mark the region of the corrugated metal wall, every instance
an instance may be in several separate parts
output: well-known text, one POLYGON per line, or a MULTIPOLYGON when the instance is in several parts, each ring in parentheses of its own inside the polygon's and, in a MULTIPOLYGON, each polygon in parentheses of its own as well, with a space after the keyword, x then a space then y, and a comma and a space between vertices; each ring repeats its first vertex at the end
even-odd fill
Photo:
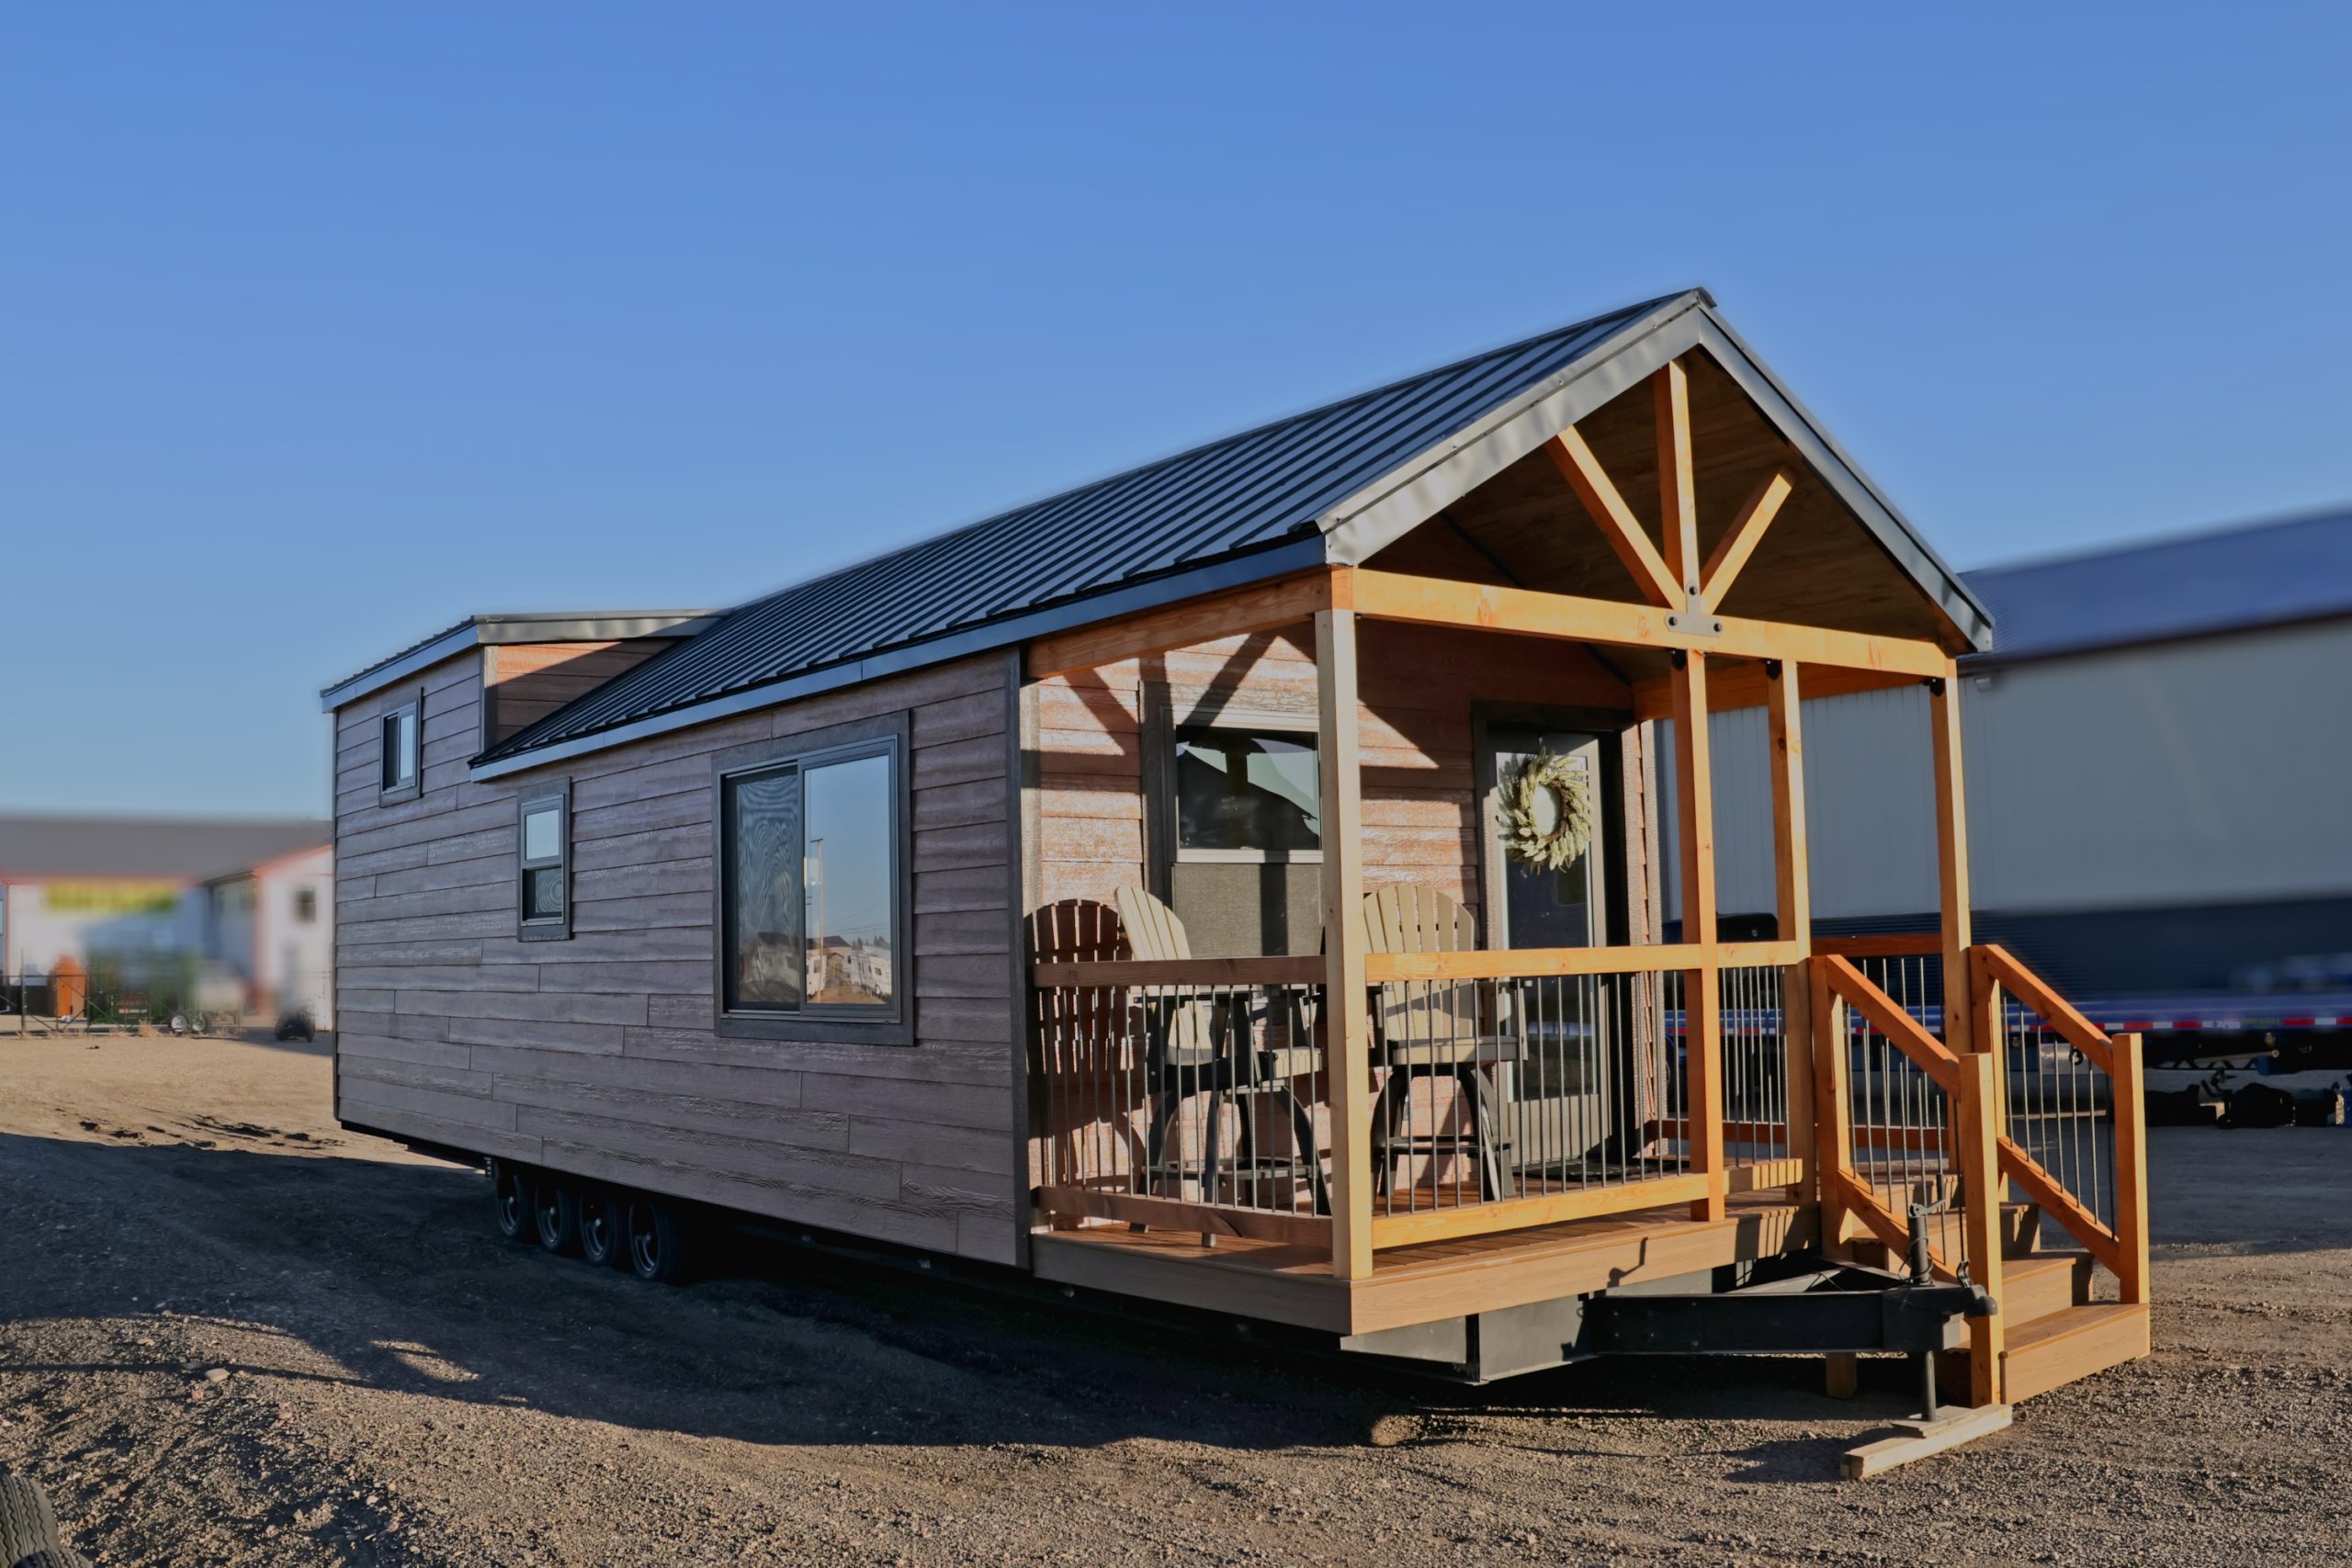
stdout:
MULTIPOLYGON (((1962 702, 1974 903, 1982 909, 2036 912, 2314 897, 2352 892, 2352 621, 2051 660, 1967 679, 1962 702)), ((1937 907, 1927 697, 1923 690, 1905 689, 1807 702, 1804 715, 1815 914, 1824 919, 1921 913, 1937 907)), ((1727 914, 1770 910, 1773 897, 1765 714, 1757 708, 1715 716, 1719 907, 1727 914)), ((1668 834, 1668 916, 1679 916, 1676 847, 1668 834)), ((1661 725, 1663 788, 1671 792, 1671 724, 1661 725)))

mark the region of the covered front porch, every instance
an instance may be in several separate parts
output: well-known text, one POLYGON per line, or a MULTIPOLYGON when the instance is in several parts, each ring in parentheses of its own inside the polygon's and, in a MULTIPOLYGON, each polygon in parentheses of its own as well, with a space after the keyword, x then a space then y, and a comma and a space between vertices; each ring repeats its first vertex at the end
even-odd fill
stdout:
MULTIPOLYGON (((1900 1247, 1920 1205, 1938 1270, 1993 1291, 2046 1216, 2116 1278, 2125 1305, 2146 1300, 2135 1042, 2103 1037, 2011 960, 1971 939, 1955 656, 1967 640, 1702 353, 1673 361, 1412 527, 1363 543, 1363 559, 1236 588, 1031 644, 1023 883, 1031 951, 1032 1267, 1046 1278, 1344 1335, 1373 1336, 1634 1285, 1713 1278, 1796 1251, 1865 1257, 1900 1247), (1926 687, 1942 925, 1928 937, 1815 939, 1810 914, 1803 734, 1806 699, 1905 685, 1926 687), (1714 824, 1725 807, 1770 817, 1774 896, 1770 909, 1719 909, 1714 824), (1720 790, 1711 715, 1764 707, 1768 748, 1747 795, 1720 790)), ((1970 1364, 1977 1404, 2004 1396, 2003 1318, 1973 1322, 1970 1364)))

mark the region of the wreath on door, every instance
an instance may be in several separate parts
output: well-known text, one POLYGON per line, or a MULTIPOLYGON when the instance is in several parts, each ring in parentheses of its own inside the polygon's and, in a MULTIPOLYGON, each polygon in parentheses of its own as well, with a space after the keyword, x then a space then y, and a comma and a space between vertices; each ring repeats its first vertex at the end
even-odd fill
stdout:
POLYGON ((1516 861, 1555 874, 1572 864, 1589 846, 1593 831, 1591 785, 1586 770, 1568 758, 1543 751, 1517 765, 1502 791, 1502 835, 1505 852, 1516 861))

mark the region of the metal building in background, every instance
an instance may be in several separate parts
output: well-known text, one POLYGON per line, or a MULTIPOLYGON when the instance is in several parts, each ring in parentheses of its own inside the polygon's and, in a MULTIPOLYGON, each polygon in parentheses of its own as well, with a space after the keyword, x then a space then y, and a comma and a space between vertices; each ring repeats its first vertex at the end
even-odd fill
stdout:
MULTIPOLYGON (((1962 662, 1972 874, 1979 937, 2011 948, 2106 1021, 2165 1035, 2352 1030, 2352 511, 2285 520, 1966 575, 1996 622, 1994 649, 1962 662)), ((1824 931, 1936 925, 1926 694, 1894 689, 1807 703, 1805 745, 1815 914, 1824 931)), ((1763 712, 1751 709, 1714 716, 1720 907, 1729 916, 1773 908, 1763 712)))

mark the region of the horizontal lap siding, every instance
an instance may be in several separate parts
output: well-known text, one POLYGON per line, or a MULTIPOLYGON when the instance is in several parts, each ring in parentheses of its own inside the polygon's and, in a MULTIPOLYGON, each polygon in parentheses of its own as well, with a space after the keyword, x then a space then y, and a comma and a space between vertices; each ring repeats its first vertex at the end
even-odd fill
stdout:
MULTIPOLYGON (((989 658, 871 683, 480 784, 467 779, 465 760, 483 745, 478 657, 470 653, 338 714, 339 986, 351 1017, 337 1051, 339 1113, 373 1128, 801 1223, 1001 1262, 1016 1260, 1007 761, 1007 664, 989 658), (722 1039, 711 1030, 713 841, 710 814, 713 753, 747 743, 899 711, 910 714, 913 915, 909 994, 919 1043, 907 1047, 722 1039), (572 790, 572 940, 524 943, 514 931, 515 801, 566 777, 572 790), (376 806, 376 717, 424 689, 427 788, 418 801, 376 806)), ((611 662, 612 649, 576 660, 501 648, 502 702, 611 662)))
MULTIPOLYGON (((1473 754, 1472 704, 1479 701, 1601 707, 1630 706, 1627 688, 1578 648, 1487 634, 1374 623, 1363 626, 1359 720, 1366 885, 1415 883, 1436 886, 1476 911, 1481 876, 1473 754)), ((1040 904, 1071 897, 1109 901, 1123 885, 1146 884, 1141 706, 1145 681, 1165 682, 1178 722, 1205 695, 1238 709, 1293 715, 1313 728, 1318 694, 1309 627, 1230 638, 1056 677, 1040 683, 1036 697, 1040 904)))

